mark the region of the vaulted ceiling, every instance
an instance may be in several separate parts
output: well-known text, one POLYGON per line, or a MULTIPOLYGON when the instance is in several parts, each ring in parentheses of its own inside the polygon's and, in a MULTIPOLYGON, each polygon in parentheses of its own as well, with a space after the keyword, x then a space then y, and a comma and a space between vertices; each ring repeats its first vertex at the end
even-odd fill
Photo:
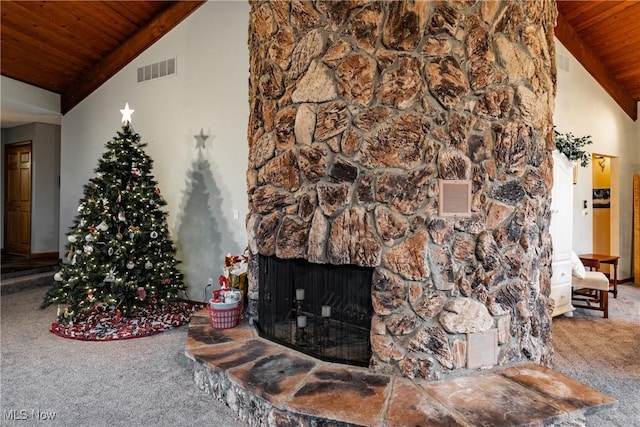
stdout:
MULTIPOLYGON (((0 4, 1 20, 0 70, 3 75, 61 95, 61 113, 66 113, 201 5, 204 1, 18 1, 2 0, 0 4)), ((575 1, 557 0, 559 15, 556 36, 633 119, 637 119, 637 103, 640 99, 640 25, 640 1, 575 1)))
POLYGON ((640 99, 640 24, 640 2, 636 0, 632 1, 591 1, 557 0, 559 14, 555 34, 558 39, 599 83, 633 120, 637 120, 637 104, 640 99))

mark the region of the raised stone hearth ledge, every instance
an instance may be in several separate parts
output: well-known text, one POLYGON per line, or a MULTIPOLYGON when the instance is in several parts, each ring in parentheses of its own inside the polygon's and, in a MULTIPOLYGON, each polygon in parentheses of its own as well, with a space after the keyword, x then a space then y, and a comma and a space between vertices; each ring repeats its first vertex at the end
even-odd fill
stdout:
POLYGON ((192 316, 184 352, 194 363, 194 378, 197 386, 232 408, 243 421, 252 426, 418 426, 513 426, 526 425, 569 426, 584 425, 586 416, 607 409, 617 408, 617 400, 541 365, 530 363, 488 371, 481 371, 439 381, 414 380, 391 375, 372 373, 369 369, 323 362, 258 337, 256 330, 245 322, 232 329, 216 330, 211 327, 207 309, 192 316))

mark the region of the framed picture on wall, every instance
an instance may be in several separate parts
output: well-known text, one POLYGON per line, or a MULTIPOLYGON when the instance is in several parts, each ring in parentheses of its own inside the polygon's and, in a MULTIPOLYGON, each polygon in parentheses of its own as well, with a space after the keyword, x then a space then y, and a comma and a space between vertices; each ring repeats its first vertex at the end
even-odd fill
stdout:
POLYGON ((591 191, 593 191, 592 202, 593 208, 610 208, 610 188, 595 188, 591 191))

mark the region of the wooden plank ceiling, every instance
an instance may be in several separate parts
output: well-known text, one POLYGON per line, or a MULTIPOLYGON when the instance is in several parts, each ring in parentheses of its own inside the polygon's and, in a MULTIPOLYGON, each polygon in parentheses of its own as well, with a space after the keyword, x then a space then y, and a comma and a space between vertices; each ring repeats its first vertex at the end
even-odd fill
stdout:
MULTIPOLYGON (((0 5, 1 19, 1 74, 51 91, 61 95, 61 112, 65 114, 108 79, 191 13, 204 2, 199 1, 21 1, 1 0, 0 5)), ((637 103, 640 99, 640 24, 640 1, 577 1, 557 0, 559 15, 556 36, 633 119, 637 120, 637 103)))
POLYGON ((640 1, 591 1, 557 0, 559 14, 555 34, 558 39, 599 83, 633 120, 637 120, 637 104, 640 99, 640 24, 640 1))
POLYGON ((61 95, 61 113, 66 113, 201 5, 203 1, 18 1, 2 0, 0 4, 1 20, 0 43, 2 75, 48 90, 61 95))

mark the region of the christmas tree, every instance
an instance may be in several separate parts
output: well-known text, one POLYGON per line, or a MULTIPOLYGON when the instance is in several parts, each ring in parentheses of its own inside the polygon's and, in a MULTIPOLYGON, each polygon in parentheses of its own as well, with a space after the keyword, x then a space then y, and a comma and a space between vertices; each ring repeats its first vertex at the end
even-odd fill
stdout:
POLYGON ((137 311, 174 304, 185 297, 185 287, 175 256, 176 251, 167 227, 167 214, 162 208, 166 205, 152 171, 153 161, 144 151, 145 145, 129 124, 131 111, 127 105, 123 113, 123 127, 114 138, 106 144, 106 151, 100 159, 93 178, 85 185, 77 216, 67 236, 66 254, 67 260, 55 276, 53 285, 45 295, 42 308, 58 303, 58 322, 70 322, 98 307, 108 308, 117 315, 117 320, 122 316, 135 316, 137 311))

